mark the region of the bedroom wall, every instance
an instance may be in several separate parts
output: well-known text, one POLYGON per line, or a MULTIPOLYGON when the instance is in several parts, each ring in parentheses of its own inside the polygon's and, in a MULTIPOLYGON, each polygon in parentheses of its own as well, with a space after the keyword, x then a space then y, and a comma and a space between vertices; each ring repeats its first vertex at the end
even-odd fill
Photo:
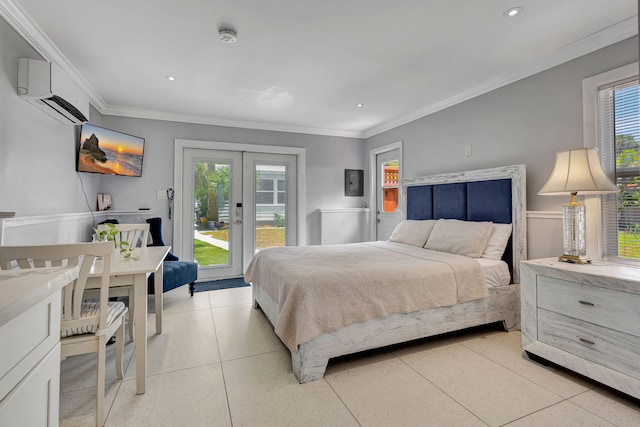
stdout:
POLYGON ((163 234, 168 244, 171 240, 171 230, 168 218, 168 200, 156 200, 156 192, 173 186, 174 152, 174 139, 186 139, 247 144, 297 147, 306 148, 306 212, 307 244, 320 244, 320 222, 319 209, 360 207, 365 197, 344 197, 344 168, 365 169, 366 156, 363 141, 359 139, 311 135, 183 123, 130 118, 103 115, 102 126, 146 138, 142 178, 103 176, 99 190, 112 195, 114 209, 137 209, 141 207, 153 209, 156 215, 164 219, 163 234))
MULTIPOLYGON (((15 212, 19 215, 45 214, 87 211, 87 205, 83 195, 81 183, 75 169, 75 148, 77 139, 75 126, 60 123, 18 97, 16 93, 18 58, 22 57, 42 59, 36 52, 4 19, 0 18, 0 211, 15 212)), ((99 177, 85 176, 83 180, 86 191, 93 198, 99 186, 99 177)))
POLYGON ((551 172, 557 151, 582 146, 582 79, 638 60, 638 37, 626 40, 464 102, 367 139, 367 151, 399 140, 403 140, 405 178, 431 174, 524 163, 527 167, 528 240, 529 259, 557 255, 562 252, 561 227, 561 205, 567 202, 564 197, 537 195, 537 191, 543 186, 551 172), (464 156, 464 146, 472 144, 472 157, 464 156))
MULTIPOLYGON (((83 183, 91 208, 95 209, 96 194, 100 192, 110 193, 113 198, 113 210, 129 210, 147 207, 163 218, 165 242, 171 243, 171 225, 168 219, 168 205, 166 200, 156 200, 156 191, 173 187, 173 147, 175 138, 301 147, 306 148, 307 170, 306 198, 307 244, 318 244, 320 240, 319 209, 359 207, 365 199, 360 197, 344 197, 344 168, 364 169, 366 161, 364 145, 361 139, 320 136, 128 118, 101 115, 92 107, 90 119, 91 123, 147 138, 142 178, 132 178, 75 173, 76 149, 79 127, 62 124, 21 99, 16 94, 18 57, 42 59, 36 52, 4 19, 0 18, 0 211, 16 211, 18 216, 89 212, 82 190, 83 183)), ((36 236, 43 241, 54 241, 58 236, 36 236)))

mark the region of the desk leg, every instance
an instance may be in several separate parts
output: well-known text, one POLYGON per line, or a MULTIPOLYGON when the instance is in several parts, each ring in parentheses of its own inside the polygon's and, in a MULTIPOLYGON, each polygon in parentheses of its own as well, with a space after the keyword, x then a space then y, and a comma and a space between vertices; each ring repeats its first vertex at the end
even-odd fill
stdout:
POLYGON ((163 264, 161 263, 159 267, 154 274, 154 284, 155 306, 156 332, 156 334, 162 334, 163 307, 163 264))
POLYGON ((134 327, 135 331, 136 374, 137 394, 143 394, 146 390, 147 364, 147 285, 146 274, 136 274, 134 278, 134 283, 135 313, 134 327))

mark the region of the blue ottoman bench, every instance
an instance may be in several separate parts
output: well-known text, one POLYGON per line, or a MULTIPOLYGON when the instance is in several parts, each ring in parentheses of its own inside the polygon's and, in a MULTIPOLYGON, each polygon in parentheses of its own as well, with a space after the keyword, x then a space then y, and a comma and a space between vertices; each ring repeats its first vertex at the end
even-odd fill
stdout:
MULTIPOLYGON (((196 262, 186 261, 169 261, 165 260, 163 263, 163 292, 166 292, 186 284, 189 284, 189 291, 192 297, 193 296, 195 285, 198 275, 198 265, 196 262)), ((154 294, 154 274, 151 274, 148 280, 148 294, 154 294)))
MULTIPOLYGON (((191 261, 180 261, 173 253, 168 253, 163 263, 163 293, 189 283, 189 292, 192 297, 195 289, 195 282, 198 276, 198 263, 191 261)), ((165 246, 162 236, 162 221, 160 217, 156 217, 145 220, 150 224, 150 234, 153 242, 148 246, 165 246)), ((154 274, 151 274, 148 279, 148 294, 154 294, 154 274)))

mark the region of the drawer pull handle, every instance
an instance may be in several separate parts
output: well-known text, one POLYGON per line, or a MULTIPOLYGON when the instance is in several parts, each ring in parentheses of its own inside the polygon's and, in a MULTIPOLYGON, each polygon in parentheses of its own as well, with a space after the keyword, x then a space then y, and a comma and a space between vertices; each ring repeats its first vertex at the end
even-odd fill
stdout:
POLYGON ((585 301, 580 300, 579 303, 583 305, 589 306, 593 306, 596 304, 585 301))
POLYGON ((587 339, 581 338, 578 339, 583 343, 591 345, 595 345, 595 342, 591 341, 587 339))

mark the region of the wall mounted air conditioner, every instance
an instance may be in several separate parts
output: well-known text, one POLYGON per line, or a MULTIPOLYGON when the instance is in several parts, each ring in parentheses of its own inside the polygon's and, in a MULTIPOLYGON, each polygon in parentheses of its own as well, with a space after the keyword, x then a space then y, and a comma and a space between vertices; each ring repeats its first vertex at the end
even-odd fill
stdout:
POLYGON ((53 117, 63 123, 80 124, 88 121, 89 111, 89 102, 88 97, 82 89, 56 65, 46 61, 23 58, 19 58, 18 67, 18 95, 53 117))

